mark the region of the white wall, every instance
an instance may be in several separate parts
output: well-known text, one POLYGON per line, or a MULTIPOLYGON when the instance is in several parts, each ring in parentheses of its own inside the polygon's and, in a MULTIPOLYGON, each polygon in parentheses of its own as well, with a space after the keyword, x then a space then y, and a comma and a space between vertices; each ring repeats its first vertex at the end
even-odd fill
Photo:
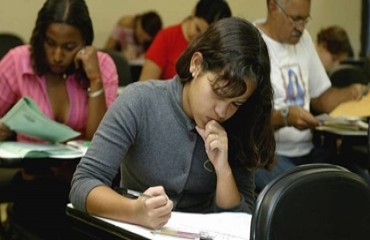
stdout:
MULTIPOLYGON (((98 48, 103 46, 115 23, 121 15, 130 15, 151 9, 156 10, 161 16, 165 26, 171 25, 180 21, 185 17, 189 15, 198 0, 86 0, 93 21, 95 33, 95 39, 94 43, 98 48)), ((361 7, 361 0, 312 0, 312 6, 311 11, 312 21, 307 25, 307 29, 311 32, 313 38, 316 39, 316 33, 323 27, 334 24, 340 25, 346 29, 349 34, 355 53, 358 54, 360 50, 361 7)), ((37 13, 45 0, 0 0, 0 31, 9 31, 16 32, 27 41, 30 37, 35 21, 37 13)), ((228 0, 234 16, 245 18, 251 21, 266 15, 266 0, 228 0)))

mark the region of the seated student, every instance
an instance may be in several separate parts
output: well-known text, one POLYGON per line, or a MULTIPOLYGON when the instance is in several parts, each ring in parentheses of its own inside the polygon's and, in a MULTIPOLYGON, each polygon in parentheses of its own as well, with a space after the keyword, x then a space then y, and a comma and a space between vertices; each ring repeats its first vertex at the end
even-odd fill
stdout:
MULTIPOLYGON (((340 88, 344 88, 354 83, 369 84, 369 79, 365 71, 366 70, 360 67, 344 63, 342 62, 348 58, 353 56, 353 52, 350 41, 346 32, 344 29, 338 26, 329 26, 329 27, 321 29, 317 35, 316 49, 323 65, 329 76, 333 86, 340 88)), ((336 164, 343 165, 352 171, 357 173, 370 183, 370 176, 367 169, 369 166, 369 159, 368 155, 354 150, 354 146, 362 146, 366 148, 368 143, 367 137, 349 136, 345 136, 339 137, 336 135, 327 134, 323 137, 321 134, 316 132, 316 141, 321 143, 325 148, 332 149, 336 154, 336 164)))
POLYGON ((331 154, 325 149, 314 146, 312 139, 312 130, 319 126, 320 122, 311 112, 312 110, 318 113, 329 113, 340 103, 351 100, 359 100, 366 86, 359 84, 354 84, 342 89, 332 87, 331 83, 319 58, 309 32, 305 28, 310 19, 311 1, 307 0, 266 0, 267 18, 255 21, 269 50, 271 65, 271 79, 274 91, 274 104, 272 124, 275 130, 277 164, 269 171, 262 169, 256 170, 256 185, 259 190, 263 189, 269 182, 289 169, 298 165, 331 161, 331 154))
POLYGON ((176 66, 178 75, 168 81, 155 80, 133 83, 126 87, 107 113, 98 130, 87 152, 78 165, 72 181, 70 198, 75 208, 96 215, 140 225, 155 229, 164 226, 171 216, 171 210, 190 212, 209 212, 232 211, 251 212, 254 206, 254 168, 261 166, 270 165, 274 159, 275 142, 271 126, 272 90, 269 75, 270 69, 269 58, 266 46, 257 29, 250 23, 244 20, 230 17, 218 21, 191 43, 180 57, 176 66), (112 180, 121 168, 121 186, 143 192, 151 198, 143 196, 135 200, 119 194, 110 188, 112 180))
MULTIPOLYGON (((117 97, 118 78, 115 66, 111 58, 106 53, 98 52, 93 45, 93 28, 87 7, 84 0, 46 0, 39 12, 29 45, 19 46, 9 51, 0 62, 0 116, 4 115, 19 99, 26 96, 32 98, 42 112, 48 117, 58 122, 66 124, 75 130, 81 132, 80 138, 90 140, 94 134, 107 109, 117 97)), ((57 228, 65 211, 65 205, 68 201, 70 182, 75 166, 63 165, 57 168, 29 169, 23 169, 17 173, 12 181, 12 188, 15 196, 13 208, 15 214, 20 221, 26 225, 31 225, 33 230, 42 232, 47 231, 55 236, 57 228)), ((0 122, 0 141, 6 140, 14 134, 4 125, 0 122)), ((16 137, 17 141, 35 142, 40 141, 17 133, 16 137)), ((1 181, 10 181, 8 178, 1 181)))
POLYGON ((220 19, 231 16, 231 11, 226 0, 199 0, 192 15, 180 23, 166 28, 160 31, 149 48, 145 55, 145 60, 139 80, 160 79, 171 79, 176 73, 175 65, 178 58, 188 45, 195 37, 204 32, 208 28, 210 24, 220 19))
POLYGON ((114 50, 121 51, 128 61, 129 60, 144 59, 144 53, 150 45, 152 41, 156 35, 162 27, 162 22, 160 16, 154 11, 149 11, 133 16, 125 16, 120 18, 112 33, 108 39, 104 49, 110 50, 114 50))
POLYGON ((329 76, 333 86, 338 87, 345 87, 353 83, 358 83, 367 84, 369 80, 367 75, 365 69, 358 66, 353 65, 346 63, 346 60, 353 57, 353 52, 349 37, 346 32, 342 27, 333 25, 322 29, 318 32, 317 37, 316 48, 321 61, 323 65, 329 76))
POLYGON ((319 31, 317 35, 316 49, 323 65, 329 76, 341 63, 343 61, 350 57, 353 57, 353 52, 351 44, 347 34, 345 30, 338 26, 329 26, 331 27, 324 28, 319 31))
MULTIPOLYGON (((345 30, 338 26, 329 26, 331 27, 324 28, 319 31, 317 35, 316 46, 316 50, 323 66, 331 82, 333 87, 341 87, 350 85, 354 79, 347 79, 343 81, 338 82, 337 73, 339 69, 350 67, 341 63, 350 57, 353 57, 353 52, 351 44, 347 34, 345 30)), ((311 111, 314 115, 318 114, 311 110, 311 111)))

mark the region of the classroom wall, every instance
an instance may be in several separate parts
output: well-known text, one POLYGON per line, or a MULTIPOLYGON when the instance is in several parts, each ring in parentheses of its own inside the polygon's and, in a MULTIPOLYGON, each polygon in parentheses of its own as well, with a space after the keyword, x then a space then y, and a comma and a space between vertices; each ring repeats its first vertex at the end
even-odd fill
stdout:
MULTIPOLYGON (((177 23, 190 14, 197 1, 198 0, 86 0, 93 21, 95 33, 95 38, 94 45, 99 48, 104 46, 106 40, 118 18, 123 15, 130 15, 151 9, 155 10, 161 15, 165 26, 177 23)), ((334 24, 344 27, 349 34, 356 56, 360 50, 361 10, 361 0, 312 0, 311 11, 312 20, 307 27, 315 41, 316 33, 323 27, 334 24)), ((37 13, 45 0, 0 0, 0 31, 8 31, 17 33, 27 41, 30 37, 35 21, 37 13)), ((266 16, 266 0, 228 0, 234 16, 245 18, 251 21, 266 16)))

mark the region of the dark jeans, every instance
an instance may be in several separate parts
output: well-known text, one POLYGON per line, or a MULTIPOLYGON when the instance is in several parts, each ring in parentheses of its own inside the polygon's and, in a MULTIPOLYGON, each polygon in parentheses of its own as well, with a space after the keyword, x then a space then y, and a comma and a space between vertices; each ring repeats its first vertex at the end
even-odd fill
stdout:
POLYGON ((310 154, 300 157, 290 157, 278 155, 276 157, 277 159, 277 163, 271 170, 261 169, 256 170, 255 179, 257 192, 262 190, 267 184, 275 178, 283 173, 287 170, 296 166, 304 164, 317 163, 324 163, 335 164, 344 167, 353 172, 357 174, 366 180, 370 186, 370 175, 368 169, 368 154, 355 151, 351 148, 348 148, 342 145, 342 150, 337 153, 334 152, 322 147, 317 147, 312 150, 310 154))
POLYGON ((261 190, 270 182, 275 178, 283 173, 289 169, 299 165, 305 164, 320 163, 333 163, 333 157, 332 153, 323 148, 315 148, 307 155, 296 157, 289 157, 280 155, 276 155, 277 162, 275 166, 271 170, 261 169, 256 170, 255 179, 257 191, 261 190))

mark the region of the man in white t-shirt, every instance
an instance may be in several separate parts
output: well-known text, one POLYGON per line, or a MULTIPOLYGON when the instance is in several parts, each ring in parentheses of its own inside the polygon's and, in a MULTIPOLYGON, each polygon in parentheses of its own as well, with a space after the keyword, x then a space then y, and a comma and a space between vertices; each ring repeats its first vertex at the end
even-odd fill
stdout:
POLYGON ((319 125, 319 121, 310 113, 310 107, 317 112, 329 112, 342 102, 361 98, 361 91, 365 86, 354 84, 346 88, 339 89, 331 87, 331 83, 318 56, 311 37, 305 27, 310 18, 310 0, 267 0, 268 14, 267 19, 256 21, 255 25, 259 28, 268 47, 271 65, 271 79, 274 90, 274 111, 272 115, 272 123, 275 129, 275 135, 277 146, 276 152, 277 156, 277 165, 270 171, 263 169, 256 171, 256 183, 258 190, 262 188, 275 177, 291 167, 302 164, 327 161, 329 156, 324 152, 318 151, 314 147, 312 140, 312 129, 319 125))

